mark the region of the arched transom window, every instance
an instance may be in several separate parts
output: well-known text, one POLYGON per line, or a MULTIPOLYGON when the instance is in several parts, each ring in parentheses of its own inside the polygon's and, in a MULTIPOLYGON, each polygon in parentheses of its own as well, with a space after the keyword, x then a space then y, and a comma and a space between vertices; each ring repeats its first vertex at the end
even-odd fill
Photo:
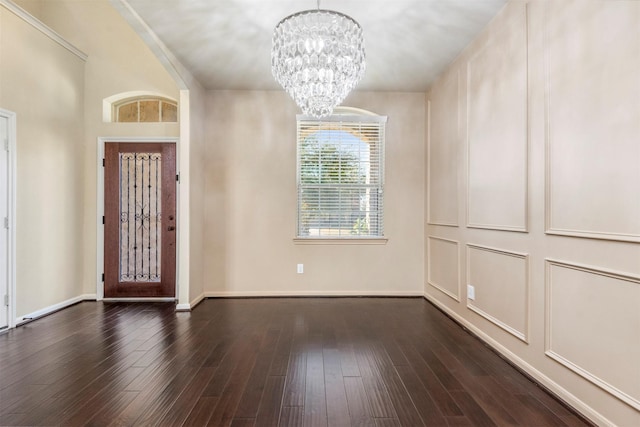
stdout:
POLYGON ((114 122, 146 123, 161 122, 177 122, 178 111, 176 102, 167 98, 143 96, 121 100, 112 104, 112 117, 114 122))

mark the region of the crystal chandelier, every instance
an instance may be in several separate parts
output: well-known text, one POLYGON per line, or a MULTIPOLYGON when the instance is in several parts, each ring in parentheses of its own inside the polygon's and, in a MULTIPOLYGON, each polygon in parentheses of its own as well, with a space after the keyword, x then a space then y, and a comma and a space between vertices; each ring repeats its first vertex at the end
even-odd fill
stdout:
POLYGON ((299 12, 285 18, 275 27, 272 48, 272 73, 276 80, 289 94, 304 113, 318 118, 332 114, 333 108, 340 104, 363 76, 365 69, 365 57, 363 33, 359 24, 349 16, 333 11, 320 9, 318 0, 318 9, 299 12))

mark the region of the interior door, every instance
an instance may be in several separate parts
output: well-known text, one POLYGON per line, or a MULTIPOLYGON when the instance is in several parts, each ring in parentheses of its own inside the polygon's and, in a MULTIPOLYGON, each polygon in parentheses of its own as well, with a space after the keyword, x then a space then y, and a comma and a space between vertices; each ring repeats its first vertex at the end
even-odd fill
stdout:
POLYGON ((113 143, 105 143, 105 212, 104 225, 105 257, 104 298, 175 297, 176 261, 176 147, 174 143, 113 143))
POLYGON ((0 252, 0 330, 8 327, 8 311, 9 257, 9 241, 8 218, 9 214, 8 210, 9 200, 9 173, 8 138, 9 140, 8 119, 0 115, 0 142, 2 143, 0 149, 0 252))

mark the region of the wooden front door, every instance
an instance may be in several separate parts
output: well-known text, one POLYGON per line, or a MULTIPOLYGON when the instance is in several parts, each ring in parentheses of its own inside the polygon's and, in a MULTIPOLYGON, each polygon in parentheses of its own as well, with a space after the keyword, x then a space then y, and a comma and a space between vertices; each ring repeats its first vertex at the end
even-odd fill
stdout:
POLYGON ((105 262, 104 298, 175 297, 176 262, 176 147, 174 143, 114 143, 105 143, 105 216, 104 220, 105 262))

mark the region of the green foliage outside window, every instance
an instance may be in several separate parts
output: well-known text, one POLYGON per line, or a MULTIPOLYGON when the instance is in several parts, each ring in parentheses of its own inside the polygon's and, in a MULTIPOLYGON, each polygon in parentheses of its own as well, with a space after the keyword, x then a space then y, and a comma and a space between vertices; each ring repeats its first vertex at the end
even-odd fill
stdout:
POLYGON ((300 176, 300 183, 303 187, 300 204, 301 234, 308 235, 311 229, 322 230, 324 234, 350 235, 369 235, 369 224, 367 206, 370 194, 367 188, 367 162, 362 159, 368 159, 368 148, 366 143, 347 133, 344 141, 336 142, 334 138, 322 138, 323 132, 317 132, 308 136, 300 146, 299 158, 300 176))

